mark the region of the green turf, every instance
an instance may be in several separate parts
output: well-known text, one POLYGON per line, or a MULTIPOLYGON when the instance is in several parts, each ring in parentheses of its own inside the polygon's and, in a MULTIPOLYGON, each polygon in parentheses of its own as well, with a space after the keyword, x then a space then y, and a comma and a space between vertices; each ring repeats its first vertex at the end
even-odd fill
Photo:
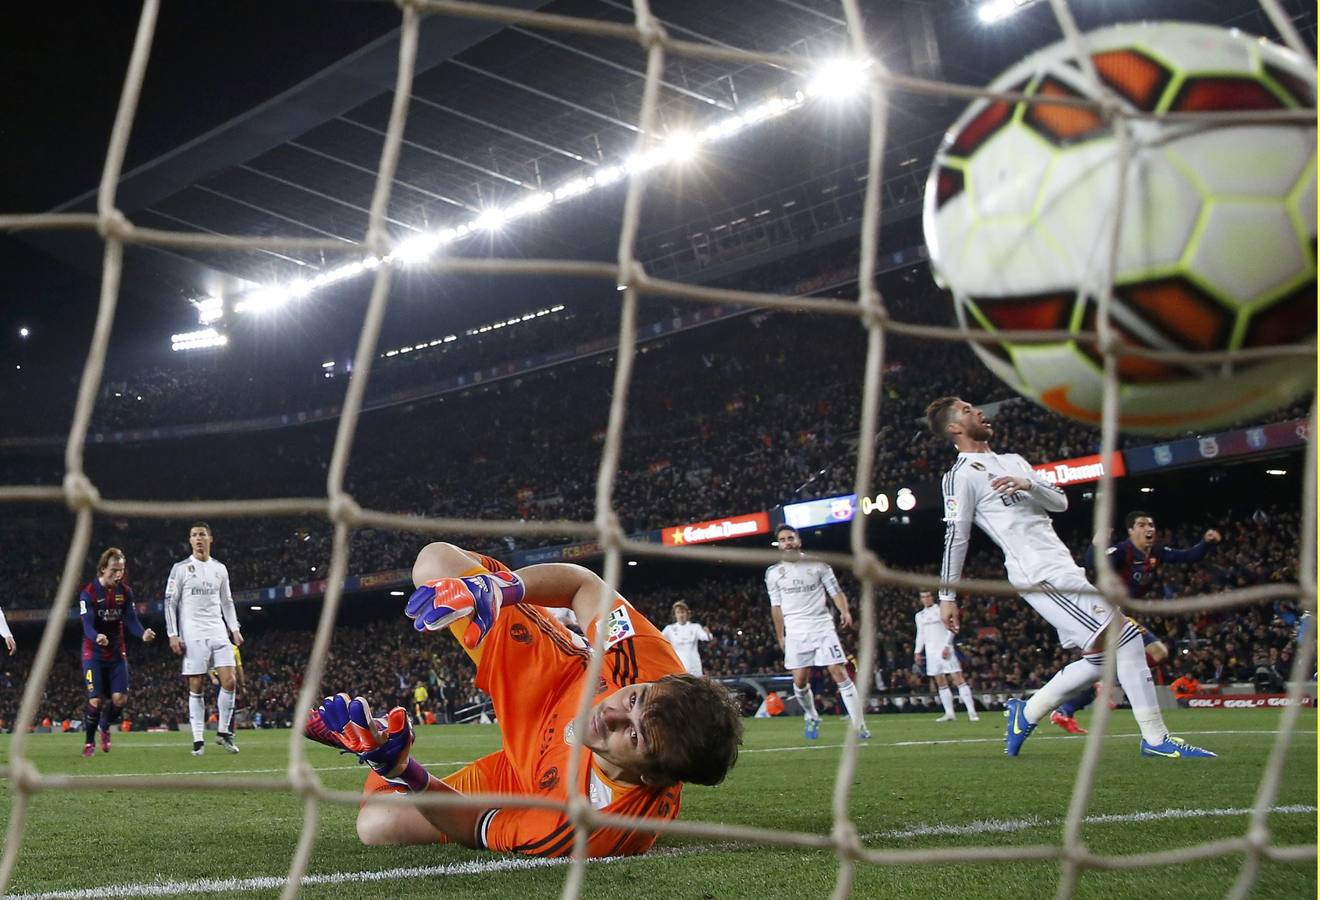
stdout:
MULTIPOLYGON (((873 717, 874 740, 863 751, 853 791, 853 820, 871 848, 1014 846, 1058 841, 1083 743, 1045 725, 1015 760, 1001 754, 1002 716, 988 715, 979 723, 936 724, 930 715, 873 717), (961 826, 1031 819, 1032 827, 956 835, 912 835, 921 826, 961 826)), ((86 896, 104 896, 103 886, 206 878, 235 879, 284 875, 297 839, 304 808, 289 794, 229 791, 184 794, 100 789, 43 793, 33 800, 13 893, 92 889, 86 896)), ((1136 737, 1108 739, 1090 808, 1091 815, 1236 808, 1250 806, 1278 723, 1278 711, 1177 711, 1168 717, 1173 728, 1222 754, 1219 760, 1181 763, 1138 759, 1136 737)), ((604 898, 808 898, 829 896, 838 866, 831 854, 664 837, 652 857, 590 866, 584 896, 604 898)), ((831 825, 830 799, 844 726, 827 721, 818 744, 807 747, 796 720, 748 720, 746 752, 724 787, 685 789, 683 818, 826 833, 831 825)), ((30 753, 42 773, 233 773, 277 778, 284 770, 288 732, 239 733, 242 755, 226 755, 211 741, 203 758, 191 757, 186 733, 120 735, 111 754, 83 760, 78 735, 35 735, 30 753)), ((1055 863, 997 863, 992 865, 859 867, 854 893, 858 897, 1051 897, 1059 871, 1055 863)), ((460 874, 431 873, 381 882, 355 881, 304 887, 306 897, 543 897, 556 896, 566 870, 557 868, 460 874)), ((323 807, 310 872, 354 873, 510 858, 449 847, 371 848, 360 846, 352 828, 356 807, 323 807)), ((1091 898, 1220 897, 1239 871, 1239 856, 1165 869, 1083 875, 1078 896, 1091 898)), ((1111 855, 1167 849, 1242 834, 1245 815, 1088 824, 1084 837, 1093 850, 1111 855)), ((421 728, 415 753, 440 774, 499 745, 495 726, 421 728)), ((1316 800, 1316 715, 1305 711, 1276 803, 1314 807, 1316 800)), ((1265 865, 1253 897, 1316 897, 1316 866, 1312 863, 1265 865)), ((323 747, 308 750, 327 787, 356 791, 363 771, 323 747)), ((1275 840, 1288 845, 1314 843, 1318 821, 1313 811, 1272 815, 1275 840)), ((1123 735, 1135 732, 1129 715, 1119 711, 1114 722, 1123 735)), ((249 889, 224 895, 274 897, 278 891, 249 889)), ((7 816, 13 788, 4 781, 0 795, 7 816)), ((0 745, 7 759, 9 736, 0 745)))

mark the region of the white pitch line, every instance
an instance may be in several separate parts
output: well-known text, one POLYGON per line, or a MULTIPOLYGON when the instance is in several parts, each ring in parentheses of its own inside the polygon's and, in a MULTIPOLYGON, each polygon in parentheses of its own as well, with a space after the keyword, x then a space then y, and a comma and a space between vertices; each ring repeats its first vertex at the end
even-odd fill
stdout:
MULTIPOLYGON (((134 898, 206 893, 239 893, 283 888, 286 878, 281 876, 167 881, 160 879, 145 883, 129 883, 68 890, 8 895, 13 900, 98 900, 102 898, 134 898)), ((570 861, 565 858, 503 857, 438 865, 305 875, 301 886, 391 881, 407 879, 461 876, 564 866, 570 861)), ((981 820, 961 825, 923 825, 906 829, 862 834, 863 840, 896 839, 936 836, 1007 833, 1042 827, 1058 827, 1065 820, 1027 817, 1014 820, 981 820)), ((1096 825, 1163 821, 1177 819, 1243 816, 1252 813, 1252 808, 1181 809, 1087 816, 1084 822, 1096 825)), ((608 864, 622 861, 698 855, 746 847, 747 843, 721 842, 705 846, 663 848, 644 857, 611 857, 589 860, 590 864, 608 864)), ((1311 814, 1317 811, 1314 805, 1273 806, 1270 811, 1277 814, 1311 814)))

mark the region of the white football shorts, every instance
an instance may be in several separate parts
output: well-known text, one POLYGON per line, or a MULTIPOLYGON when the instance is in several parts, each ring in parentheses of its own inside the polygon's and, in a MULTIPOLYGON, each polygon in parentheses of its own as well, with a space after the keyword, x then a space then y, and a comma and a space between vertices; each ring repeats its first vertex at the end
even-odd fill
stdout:
POLYGON ((846 657, 836 632, 832 629, 806 633, 801 635, 789 634, 785 635, 785 667, 791 670, 815 666, 842 665, 846 663, 846 657))
POLYGON ((951 651, 948 658, 944 658, 940 653, 926 654, 926 674, 931 677, 938 675, 947 675, 961 672, 961 667, 956 653, 951 651))
POLYGON ((187 676, 196 675, 204 675, 212 669, 225 666, 234 667, 235 663, 233 648, 229 640, 218 638, 199 639, 182 641, 184 649, 182 668, 182 674, 187 676))

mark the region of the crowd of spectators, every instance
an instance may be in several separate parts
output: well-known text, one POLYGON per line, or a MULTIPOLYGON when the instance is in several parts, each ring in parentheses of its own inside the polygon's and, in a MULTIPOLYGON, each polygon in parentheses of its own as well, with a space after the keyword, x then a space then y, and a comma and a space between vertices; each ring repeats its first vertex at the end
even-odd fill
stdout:
MULTIPOLYGON (((419 682, 428 688, 430 708, 441 722, 482 701, 471 663, 448 635, 418 635, 399 613, 403 600, 372 600, 352 603, 335 632, 323 684, 325 691, 344 689, 366 695, 378 706, 411 705, 413 689, 419 682)), ((624 589, 631 600, 659 625, 670 621, 672 603, 684 599, 715 638, 701 649, 706 673, 715 676, 782 675, 782 661, 759 572, 745 569, 704 570, 630 577, 624 589)), ((1294 603, 1283 600, 1237 610, 1143 620, 1172 650, 1172 659, 1156 676, 1166 683, 1185 673, 1208 685, 1247 682, 1264 691, 1278 691, 1290 674, 1299 617, 1294 603)), ((1152 596, 1170 598, 1252 585, 1296 581, 1300 524, 1294 511, 1269 508, 1241 514, 1233 510, 1190 511, 1185 521, 1159 535, 1160 542, 1189 547, 1208 526, 1222 530, 1225 539, 1206 559, 1193 565, 1161 567, 1152 596)), ((1034 690, 1076 654, 1060 647, 1049 626, 1016 598, 971 597, 964 601, 964 621, 957 648, 977 696, 1034 690)), ((279 625, 245 627, 245 682, 240 701, 248 718, 275 725, 291 720, 311 645, 315 605, 305 605, 307 621, 287 615, 279 625)), ((927 695, 925 674, 913 668, 915 591, 877 588, 876 703, 883 712, 899 709, 894 698, 927 695)), ((187 722, 186 695, 177 662, 162 641, 150 645, 129 641, 133 681, 130 717, 144 726, 187 722)), ((82 704, 77 633, 70 628, 42 702, 41 715, 57 721, 78 716, 82 704)), ((36 641, 25 639, 7 662, 0 687, 0 718, 12 723, 36 641)), ((988 545, 969 556, 967 575, 1002 579, 1002 557, 988 545)), ((1079 528, 1064 536, 1079 559, 1089 537, 1079 528)), ((860 593, 848 572, 837 573, 855 611, 860 593)), ((856 631, 841 634, 848 651, 857 653, 856 631)), ((832 690, 824 689, 820 701, 828 711, 835 700, 832 690)))

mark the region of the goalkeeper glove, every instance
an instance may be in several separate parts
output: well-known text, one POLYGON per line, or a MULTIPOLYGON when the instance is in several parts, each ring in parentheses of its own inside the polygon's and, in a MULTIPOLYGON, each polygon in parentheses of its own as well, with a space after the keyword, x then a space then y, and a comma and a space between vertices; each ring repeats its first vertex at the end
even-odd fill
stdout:
POLYGON ((419 631, 436 631, 464 618, 469 618, 469 623, 462 637, 462 643, 470 649, 476 649, 494 624, 504 603, 521 603, 525 590, 523 581, 510 571, 457 578, 443 578, 427 582, 417 588, 406 604, 405 614, 414 620, 414 628, 419 631))
POLYGON ((394 707, 383 718, 373 718, 368 702, 362 697, 351 698, 344 692, 325 698, 319 710, 320 720, 333 735, 344 750, 355 754, 360 762, 368 764, 379 774, 388 779, 391 772, 398 774, 408 767, 410 749, 415 738, 407 712, 401 707, 394 707))

